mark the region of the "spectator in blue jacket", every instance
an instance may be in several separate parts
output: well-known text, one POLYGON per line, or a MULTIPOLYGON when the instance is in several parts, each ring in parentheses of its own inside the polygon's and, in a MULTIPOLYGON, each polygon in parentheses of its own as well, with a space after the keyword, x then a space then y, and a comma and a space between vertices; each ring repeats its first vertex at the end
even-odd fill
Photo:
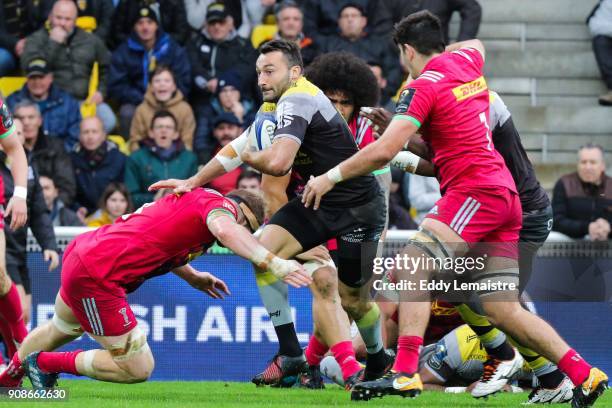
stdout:
POLYGON ((42 130, 46 136, 62 139, 67 152, 71 151, 78 142, 79 132, 79 125, 81 120, 80 107, 79 103, 76 99, 66 92, 53 85, 53 76, 46 61, 42 59, 34 59, 27 65, 27 81, 21 90, 10 95, 7 99, 7 104, 13 112, 16 105, 23 101, 28 100, 37 104, 42 116, 42 130))
POLYGON ((110 182, 123 182, 126 156, 118 150, 117 145, 107 139, 102 123, 96 116, 84 119, 81 123, 79 143, 71 154, 77 185, 77 191, 76 200, 80 215, 88 214, 96 211, 99 199, 110 182))
POLYGON ((185 97, 189 96, 191 76, 190 64, 185 50, 166 33, 160 29, 156 15, 150 7, 141 7, 133 25, 134 29, 127 41, 121 44, 113 54, 111 64, 108 89, 110 97, 120 104, 120 132, 126 139, 129 135, 130 124, 136 108, 143 100, 149 81, 149 77, 159 63, 169 66, 176 76, 177 85, 185 97))

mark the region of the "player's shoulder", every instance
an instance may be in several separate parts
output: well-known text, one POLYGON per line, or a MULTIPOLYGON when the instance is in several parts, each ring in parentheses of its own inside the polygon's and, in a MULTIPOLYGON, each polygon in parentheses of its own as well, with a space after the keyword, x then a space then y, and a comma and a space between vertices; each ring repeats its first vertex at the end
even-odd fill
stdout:
POLYGON ((282 95, 281 99, 298 95, 316 96, 320 92, 321 92, 319 88, 311 82, 306 79, 305 77, 301 77, 282 95))

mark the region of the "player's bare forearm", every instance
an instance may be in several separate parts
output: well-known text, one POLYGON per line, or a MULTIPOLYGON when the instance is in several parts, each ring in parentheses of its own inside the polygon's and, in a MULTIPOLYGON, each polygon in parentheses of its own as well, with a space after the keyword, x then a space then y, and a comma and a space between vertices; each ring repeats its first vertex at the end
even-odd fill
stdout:
POLYGON ((175 275, 188 282, 190 281, 190 277, 191 279, 197 272, 195 269, 188 264, 181 266, 173 269, 172 271, 175 275))
POLYGON ((463 48, 474 48, 480 52, 484 61, 486 53, 484 44, 480 40, 476 39, 469 40, 458 42, 451 44, 446 47, 446 52, 450 52, 459 50, 463 48))
POLYGON ((339 167, 342 180, 350 179, 362 175, 367 174, 387 164, 402 150, 404 145, 409 142, 418 129, 412 122, 405 120, 393 120, 380 138, 340 164, 339 167))
POLYGON ((221 215, 216 217, 208 222, 208 227, 210 231, 217 239, 221 244, 235 253, 235 254, 251 261, 254 253, 259 248, 267 251, 247 229, 236 223, 231 217, 225 215, 221 215))
POLYGON ((263 173, 261 185, 261 189, 264 197, 266 218, 271 218, 282 206, 288 202, 286 190, 289 184, 291 176, 290 174, 280 177, 275 177, 263 173))
POLYGON ((419 134, 415 134, 410 140, 407 147, 407 150, 413 153, 426 160, 429 160, 431 157, 430 151, 427 145, 423 140, 419 134))
POLYGON ((284 137, 274 141, 271 146, 260 151, 256 151, 247 148, 242 153, 242 157, 243 162, 258 170, 263 173, 278 177, 283 176, 290 171, 295 157, 301 145, 294 140, 288 137, 284 137))
POLYGON ((206 184, 217 178, 227 173, 225 169, 217 158, 213 158, 193 176, 190 179, 191 184, 195 186, 201 186, 206 184))
POLYGON ((10 171, 16 186, 27 187, 28 164, 25 152, 17 137, 13 136, 9 136, 1 141, 2 147, 11 163, 11 167, 10 171))
POLYGON ((434 164, 426 160, 422 159, 423 160, 420 160, 416 170, 415 174, 422 176, 429 177, 436 177, 435 170, 434 164))

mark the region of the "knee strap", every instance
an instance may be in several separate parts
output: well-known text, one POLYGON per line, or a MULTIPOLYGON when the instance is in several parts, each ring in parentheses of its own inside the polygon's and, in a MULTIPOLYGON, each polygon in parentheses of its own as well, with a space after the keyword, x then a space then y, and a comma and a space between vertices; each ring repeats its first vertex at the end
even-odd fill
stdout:
POLYGON ((78 337, 82 335, 84 331, 79 323, 74 323, 68 322, 59 317, 55 312, 52 319, 53 325, 61 332, 67 335, 73 336, 74 337, 78 337))
POLYGON ((124 343, 111 344, 109 351, 114 361, 124 361, 132 358, 142 353, 150 350, 146 337, 143 331, 138 326, 132 330, 124 343))

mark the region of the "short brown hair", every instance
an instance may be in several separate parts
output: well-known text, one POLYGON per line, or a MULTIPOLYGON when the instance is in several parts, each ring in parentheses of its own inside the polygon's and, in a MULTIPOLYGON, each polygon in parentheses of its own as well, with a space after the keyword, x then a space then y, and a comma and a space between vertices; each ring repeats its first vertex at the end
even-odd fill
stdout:
POLYGON ((299 66, 303 70, 304 66, 299 46, 295 42, 279 39, 277 40, 273 40, 266 43, 260 48, 260 53, 263 54, 272 53, 270 52, 278 51, 282 53, 286 60, 289 68, 295 66, 299 66))
POLYGON ((246 205, 251 212, 255 219, 256 220, 249 220, 247 214, 244 214, 253 232, 263 224, 265 215, 265 204, 262 196, 256 193, 242 189, 236 189, 227 194, 226 197, 235 201, 240 205, 241 204, 246 205), (251 221, 254 221, 258 224, 256 225, 251 221))
POLYGON ((394 28, 393 38, 395 43, 400 46, 406 44, 412 46, 421 54, 429 57, 435 53, 442 53, 445 49, 445 45, 441 22, 439 18, 426 9, 409 15, 403 18, 394 28))

